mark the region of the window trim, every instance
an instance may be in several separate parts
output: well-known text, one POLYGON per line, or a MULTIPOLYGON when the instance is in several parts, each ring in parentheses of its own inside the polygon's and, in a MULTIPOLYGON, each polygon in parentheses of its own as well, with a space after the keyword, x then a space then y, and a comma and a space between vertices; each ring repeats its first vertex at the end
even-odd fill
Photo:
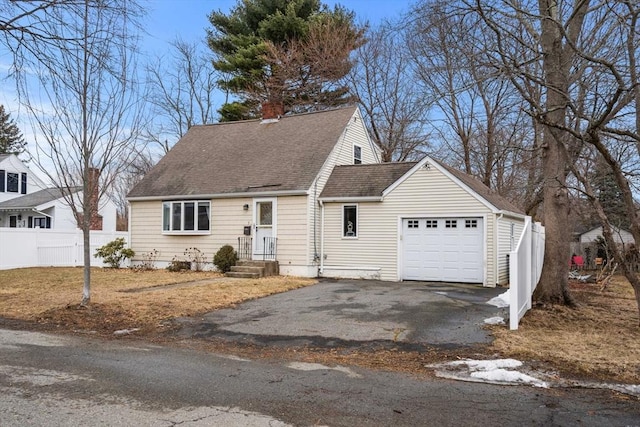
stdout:
MULTIPOLYGON (((19 172, 8 172, 8 171, 5 173, 6 179, 5 189, 7 193, 13 193, 20 194, 21 181, 20 174, 19 172), (15 176, 15 191, 10 189, 9 186, 9 176, 15 176)), ((13 180, 12 183, 13 185, 13 180)))
POLYGON ((351 240, 358 239, 359 235, 359 204, 342 204, 341 207, 341 235, 342 239, 351 240), (355 208, 355 231, 353 236, 347 236, 345 230, 345 211, 347 207, 351 208, 355 208))
POLYGON ((357 144, 354 144, 353 147, 353 164, 356 165, 358 164, 362 164, 362 146, 357 144), (356 149, 359 149, 359 157, 356 157, 356 149))
POLYGON ((161 203, 161 230, 163 235, 210 235, 211 231, 212 205, 211 200, 168 200, 161 203), (199 207, 202 202, 208 204, 208 230, 199 230, 199 207), (184 214, 185 210, 185 204, 190 204, 191 202, 194 206, 193 211, 193 230, 184 230, 185 218, 184 214), (174 205, 180 205, 180 229, 174 229, 174 205), (165 229, 165 211, 168 215, 167 229, 165 229), (164 209, 168 206, 168 210, 164 209))

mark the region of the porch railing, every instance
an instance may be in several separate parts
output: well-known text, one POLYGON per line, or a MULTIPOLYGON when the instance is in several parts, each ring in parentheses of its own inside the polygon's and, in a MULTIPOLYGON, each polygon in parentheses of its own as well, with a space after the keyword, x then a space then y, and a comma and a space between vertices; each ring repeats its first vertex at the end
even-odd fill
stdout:
MULTIPOLYGON (((253 248, 253 241, 251 236, 238 237, 238 245, 237 250, 238 258, 242 260, 247 260, 254 259, 253 248)), ((263 252, 255 254, 257 258, 261 256, 263 260, 276 260, 277 256, 277 238, 273 237, 263 237, 263 252)))
POLYGON ((277 250, 277 238, 273 237, 264 237, 263 248, 263 260, 276 260, 277 250))
POLYGON ((242 260, 248 260, 252 259, 252 237, 243 236, 238 238, 238 246, 237 250, 238 258, 242 260))

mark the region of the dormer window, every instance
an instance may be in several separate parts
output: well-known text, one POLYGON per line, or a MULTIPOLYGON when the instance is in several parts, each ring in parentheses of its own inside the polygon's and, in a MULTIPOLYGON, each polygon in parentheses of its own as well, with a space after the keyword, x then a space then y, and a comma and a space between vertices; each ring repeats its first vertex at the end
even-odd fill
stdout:
POLYGON ((0 192, 5 192, 27 194, 27 173, 22 173, 8 172, 4 170, 0 170, 0 192))
POLYGON ((353 160, 353 164, 361 164, 362 162, 362 149, 360 146, 354 145, 354 149, 353 154, 354 152, 353 160))

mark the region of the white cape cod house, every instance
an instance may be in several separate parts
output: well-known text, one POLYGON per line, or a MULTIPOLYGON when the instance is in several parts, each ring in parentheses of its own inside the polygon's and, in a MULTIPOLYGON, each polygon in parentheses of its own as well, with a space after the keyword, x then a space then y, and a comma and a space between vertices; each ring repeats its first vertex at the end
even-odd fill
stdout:
POLYGON ((155 250, 158 264, 166 264, 189 248, 196 247, 210 259, 222 245, 231 244, 245 258, 278 260, 281 274, 305 276, 372 278, 394 281, 411 280, 464 282, 492 286, 507 282, 507 253, 515 247, 526 217, 517 208, 473 178, 427 157, 418 162, 380 163, 379 151, 369 138, 359 111, 355 106, 326 111, 288 116, 268 116, 263 119, 192 127, 185 135, 128 195, 130 206, 130 243, 138 257, 155 250))
MULTIPOLYGON (((0 155, 0 228, 34 228, 60 230, 78 230, 77 222, 72 210, 65 200, 61 190, 57 188, 47 187, 16 155, 0 155)), ((115 231, 117 211, 115 204, 105 196, 98 204, 98 216, 95 222, 100 225, 93 228, 105 231, 115 231)), ((76 193, 80 191, 80 187, 65 190, 76 193)))

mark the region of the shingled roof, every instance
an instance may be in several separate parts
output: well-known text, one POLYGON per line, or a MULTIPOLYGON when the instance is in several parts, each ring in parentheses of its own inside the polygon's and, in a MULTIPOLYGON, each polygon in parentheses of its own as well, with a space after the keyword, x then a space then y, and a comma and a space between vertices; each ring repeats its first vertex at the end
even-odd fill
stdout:
POLYGON ((191 197, 246 193, 307 191, 345 129, 356 108, 352 106, 333 110, 282 117, 278 121, 266 123, 256 120, 193 126, 128 195, 132 199, 140 198, 191 197))
MULTIPOLYGON (((31 209, 46 203, 62 198, 63 194, 61 190, 57 188, 48 188, 29 194, 11 199, 0 203, 0 209, 31 209)), ((81 191, 83 187, 73 187, 72 192, 81 191)))
MULTIPOLYGON (((419 162, 399 162, 392 163, 340 166, 335 167, 320 196, 321 199, 380 197, 384 191, 399 179, 419 162)), ((426 161, 436 163, 497 209, 520 214, 524 214, 520 209, 475 178, 458 170, 430 158, 426 161)))
POLYGON ((399 179, 414 166, 417 162, 404 162, 400 163, 389 163, 336 166, 326 184, 320 196, 325 199, 338 198, 361 197, 380 197, 386 188, 387 188, 399 179))
POLYGON ((440 165, 455 177, 499 210, 507 211, 524 215, 525 213, 519 208, 480 181, 474 177, 463 172, 441 163, 437 163, 440 165))

